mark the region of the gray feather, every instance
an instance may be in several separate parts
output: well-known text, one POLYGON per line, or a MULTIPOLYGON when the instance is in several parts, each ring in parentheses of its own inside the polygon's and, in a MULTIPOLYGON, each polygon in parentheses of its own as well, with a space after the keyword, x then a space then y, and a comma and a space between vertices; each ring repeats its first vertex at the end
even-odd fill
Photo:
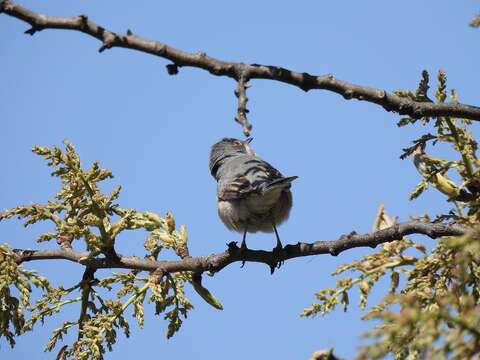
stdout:
POLYGON ((217 181, 217 196, 219 216, 228 228, 241 232, 245 230, 252 232, 260 231, 273 232, 273 224, 279 224, 287 219, 292 205, 292 198, 290 190, 291 183, 298 176, 285 177, 276 169, 267 162, 255 155, 254 151, 249 147, 248 142, 244 142, 234 139, 223 139, 212 146, 210 158, 210 171, 217 181))

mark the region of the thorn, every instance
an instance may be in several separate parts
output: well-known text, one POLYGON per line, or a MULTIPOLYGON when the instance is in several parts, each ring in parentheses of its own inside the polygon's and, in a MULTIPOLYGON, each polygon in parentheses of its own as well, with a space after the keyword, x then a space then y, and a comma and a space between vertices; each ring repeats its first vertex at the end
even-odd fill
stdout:
POLYGON ((345 91, 343 95, 344 99, 348 100, 352 98, 353 96, 353 91, 349 89, 345 91))
POLYGON ((87 27, 88 21, 88 16, 84 14, 83 14, 79 15, 79 16, 82 28, 83 29, 85 29, 87 27))
POLYGON ((178 74, 178 65, 173 63, 174 64, 170 64, 166 65, 167 73, 170 75, 174 75, 178 74))
POLYGON ((24 32, 24 34, 28 34, 32 36, 38 31, 41 31, 42 29, 38 27, 34 26, 32 26, 32 27, 24 32))
POLYGON ((335 249, 332 247, 333 248, 329 248, 329 252, 331 256, 338 256, 339 252, 339 251, 335 249))
POLYGON ((98 52, 101 53, 107 49, 111 49, 113 47, 114 43, 113 41, 105 41, 99 49, 98 52))
POLYGON ((238 249, 237 242, 233 241, 230 241, 232 242, 226 244, 228 248, 228 250, 234 250, 238 249))
POLYGON ((127 33, 126 31, 127 36, 132 36, 133 34, 133 32, 129 29, 127 29, 127 33))
POLYGON ((100 53, 107 49, 109 49, 113 47, 116 43, 120 42, 120 39, 117 34, 110 32, 106 31, 101 27, 99 27, 99 33, 101 34, 103 41, 102 40, 102 45, 99 50, 100 53))

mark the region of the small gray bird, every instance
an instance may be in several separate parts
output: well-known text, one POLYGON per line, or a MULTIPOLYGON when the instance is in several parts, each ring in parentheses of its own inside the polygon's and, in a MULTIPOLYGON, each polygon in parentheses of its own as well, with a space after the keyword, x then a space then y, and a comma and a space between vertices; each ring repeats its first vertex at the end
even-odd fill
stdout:
MULTIPOLYGON (((273 250, 277 258, 281 255, 282 245, 276 227, 288 218, 292 203, 292 195, 290 191, 291 183, 298 176, 285 177, 276 169, 256 155, 250 144, 251 137, 244 141, 232 138, 224 138, 212 146, 209 165, 212 176, 217 180, 217 202, 219 216, 227 228, 244 234, 240 249, 246 249, 246 232, 254 233, 258 231, 267 232, 275 232, 277 243, 273 250)), ((280 266, 281 262, 277 261, 276 265, 280 266)))

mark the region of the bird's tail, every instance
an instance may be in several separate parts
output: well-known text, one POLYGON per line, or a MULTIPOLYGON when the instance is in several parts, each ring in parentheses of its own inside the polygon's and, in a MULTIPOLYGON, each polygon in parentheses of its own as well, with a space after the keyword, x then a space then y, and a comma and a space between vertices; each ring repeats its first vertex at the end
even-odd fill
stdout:
POLYGON ((298 176, 293 176, 289 177, 286 177, 275 180, 273 182, 269 183, 267 187, 265 188, 264 192, 268 192, 277 189, 282 189, 289 188, 291 184, 291 182, 298 178, 298 176))

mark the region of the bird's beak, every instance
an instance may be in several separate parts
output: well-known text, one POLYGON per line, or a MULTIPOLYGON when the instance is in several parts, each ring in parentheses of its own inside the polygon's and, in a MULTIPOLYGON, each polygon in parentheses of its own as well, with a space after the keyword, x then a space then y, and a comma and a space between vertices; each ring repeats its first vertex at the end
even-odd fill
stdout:
POLYGON ((253 139, 251 136, 244 141, 245 147, 245 151, 246 149, 247 154, 254 156, 256 156, 255 152, 251 146, 249 145, 250 143, 253 139))

